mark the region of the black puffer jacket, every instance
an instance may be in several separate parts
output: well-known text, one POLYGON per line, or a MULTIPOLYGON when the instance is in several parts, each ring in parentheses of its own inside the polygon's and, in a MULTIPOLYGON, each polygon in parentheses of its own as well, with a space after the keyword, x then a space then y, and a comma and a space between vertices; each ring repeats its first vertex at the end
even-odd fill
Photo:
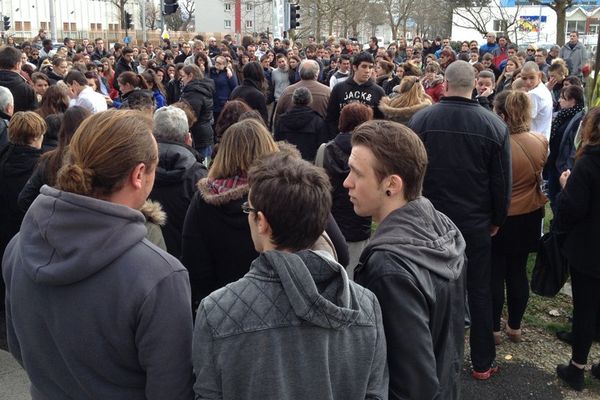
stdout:
POLYGON ((328 140, 328 133, 326 125, 322 117, 308 106, 301 106, 295 105, 290 110, 279 117, 275 125, 275 140, 279 141, 284 140, 296 146, 300 152, 303 159, 310 161, 314 160, 317 150, 320 145, 328 140))
POLYGON ((9 143, 0 153, 0 257, 1 257, 7 244, 14 235, 19 231, 21 223, 25 213, 21 211, 17 205, 17 200, 20 193, 33 171, 42 153, 41 149, 37 149, 31 146, 9 143))
POLYGON ((600 278, 600 266, 597 248, 600 235, 600 146, 591 146, 584 150, 583 154, 576 162, 565 187, 560 193, 557 198, 555 225, 556 230, 566 235, 563 248, 570 267, 575 269, 582 274, 596 278, 600 278))
MULTIPOLYGON (((193 303, 197 303, 213 291, 241 278, 247 273, 253 260, 258 257, 252 239, 247 215, 243 213, 241 206, 248 198, 249 186, 244 184, 217 195, 211 188, 207 177, 198 182, 198 191, 193 197, 186 215, 183 229, 181 261, 189 271, 193 303)), ((335 249, 339 264, 346 266, 349 258, 347 246, 332 216, 330 215, 325 229, 335 249)))
POLYGON ((251 263, 258 255, 253 244, 246 214, 242 213, 241 206, 247 199, 249 189, 248 185, 243 185, 220 194, 212 193, 208 183, 208 179, 204 178, 198 184, 198 190, 193 197, 186 215, 183 229, 181 261, 188 270, 192 293, 193 304, 197 303, 213 291, 239 279, 247 273, 251 263))
POLYGON ((64 76, 59 75, 54 72, 53 70, 49 70, 47 74, 48 77, 51 85, 55 85, 56 84, 64 79, 64 76))
POLYGON ((244 101, 253 109, 259 112, 267 125, 268 123, 268 113, 266 105, 266 95, 261 91, 256 82, 250 79, 244 79, 242 84, 234 89, 231 93, 230 100, 236 99, 240 99, 244 101))
POLYGON ((167 104, 170 105, 180 100, 182 86, 181 85, 181 81, 178 79, 172 79, 168 82, 167 87, 167 104))
POLYGON ((38 106, 37 98, 33 89, 25 80, 21 75, 15 72, 7 70, 0 70, 0 86, 3 86, 9 89, 13 95, 14 99, 14 112, 23 111, 34 111, 38 106))
POLYGON ((181 90, 181 94, 180 99, 188 103, 194 110, 198 119, 191 128, 191 131, 194 143, 194 148, 197 149, 213 145, 213 131, 212 127, 213 119, 213 98, 215 90, 214 82, 209 79, 198 80, 194 79, 184 86, 181 90))
POLYGON ((371 231, 371 218, 357 216, 348 195, 348 190, 343 187, 343 183, 350 171, 348 164, 348 160, 351 150, 351 133, 339 133, 335 139, 326 144, 323 162, 323 166, 329 176, 332 187, 332 208, 331 212, 346 240, 350 242, 356 242, 365 240, 369 238, 371 231))
POLYGON ((10 118, 11 117, 1 111, 0 112, 0 151, 9 143, 8 138, 8 126, 10 118))
POLYGON ((491 225, 501 226, 506 218, 511 197, 512 184, 511 151, 508 128, 498 116, 480 106, 477 101, 459 97, 443 97, 440 102, 424 109, 415 114, 408 125, 422 140, 426 148, 429 161, 425 177, 423 194, 434 204, 435 208, 450 217, 464 235, 489 231, 491 225))
POLYGON ((115 72, 113 80, 113 86, 115 89, 120 91, 118 81, 118 76, 124 72, 131 72, 138 73, 134 69, 132 64, 127 64, 125 60, 121 57, 117 62, 115 68, 115 72))
POLYGON ((201 162, 202 160, 195 150, 183 144, 171 142, 158 141, 159 157, 154 186, 150 195, 150 199, 158 201, 167 215, 167 222, 162 228, 163 236, 169 253, 178 258, 181 254, 181 240, 185 216, 192 198, 196 191, 196 184, 199 180, 207 175, 207 170, 201 162))

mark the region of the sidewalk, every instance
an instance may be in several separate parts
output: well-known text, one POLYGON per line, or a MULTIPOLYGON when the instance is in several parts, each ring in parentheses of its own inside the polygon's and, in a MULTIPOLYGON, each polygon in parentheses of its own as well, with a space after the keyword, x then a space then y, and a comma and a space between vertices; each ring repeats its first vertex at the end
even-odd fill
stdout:
POLYGON ((3 350, 0 350, 0 400, 26 400, 31 399, 29 392, 29 382, 26 374, 19 365, 9 353, 3 350))
MULTIPOLYGON (((571 297, 571 286, 568 282, 555 298, 544 298, 531 293, 523 324, 523 342, 516 344, 504 339, 503 343, 496 347, 496 360, 500 369, 498 374, 494 376, 488 381, 477 381, 470 377, 470 365, 468 335, 465 339, 465 360, 462 377, 462 400, 478 400, 482 399, 495 400, 505 399, 510 400, 600 400, 600 381, 591 377, 589 372, 590 364, 586 369, 586 388, 582 393, 572 390, 558 380, 555 370, 557 364, 566 363, 570 360, 571 346, 559 341, 554 334, 558 330, 571 330, 568 318, 572 314, 571 297)), ((591 363, 600 361, 600 344, 593 342, 588 361, 591 363)))

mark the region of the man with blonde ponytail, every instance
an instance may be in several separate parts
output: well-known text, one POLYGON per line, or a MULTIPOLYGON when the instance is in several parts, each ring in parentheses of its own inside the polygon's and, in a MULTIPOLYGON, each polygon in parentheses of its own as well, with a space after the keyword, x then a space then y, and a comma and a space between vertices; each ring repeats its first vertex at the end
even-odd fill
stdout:
POLYGON ((152 120, 139 111, 113 110, 93 115, 84 121, 72 139, 63 166, 58 172, 56 189, 45 185, 25 216, 20 231, 8 245, 2 264, 2 272, 6 287, 6 314, 9 350, 26 371, 30 379, 32 399, 191 399, 193 379, 191 363, 192 319, 188 273, 179 261, 146 240, 145 217, 137 210, 145 201, 152 188, 158 158, 157 145, 152 133, 152 120))

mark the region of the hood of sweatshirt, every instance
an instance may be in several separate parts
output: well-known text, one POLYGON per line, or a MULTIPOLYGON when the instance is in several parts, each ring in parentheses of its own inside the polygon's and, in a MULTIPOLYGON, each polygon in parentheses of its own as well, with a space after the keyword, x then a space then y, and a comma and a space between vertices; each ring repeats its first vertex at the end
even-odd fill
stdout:
POLYGON ((42 150, 31 146, 10 143, 0 151, 0 172, 3 178, 12 178, 26 176, 30 176, 42 154, 42 150))
POLYGON ((156 182, 159 186, 169 184, 177 183, 182 181, 187 171, 201 161, 201 157, 192 147, 180 143, 164 141, 158 141, 159 156, 159 160, 156 172, 156 182))
POLYGON ((13 88, 17 86, 17 85, 26 84, 25 79, 18 73, 13 71, 7 70, 0 70, 0 86, 4 86, 8 88, 13 88))
POLYGON ((142 241, 147 233, 144 216, 141 212, 122 205, 58 190, 45 185, 25 216, 16 246, 21 266, 32 280, 40 284, 57 286, 72 284, 83 280, 95 274, 111 264, 128 250, 142 241))
POLYGON ((351 141, 352 133, 345 133, 341 132, 334 138, 332 142, 328 144, 325 150, 327 161, 327 169, 339 175, 347 175, 350 171, 348 164, 348 160, 352 149, 351 141))
POLYGON ((465 264, 465 254, 466 242, 458 229, 448 217, 435 209, 430 201, 424 197, 419 197, 391 213, 381 222, 361 256, 360 260, 363 264, 372 252, 380 250, 394 253, 405 259, 446 279, 453 280, 458 279, 465 264))
POLYGON ((194 79, 185 85, 182 89, 182 93, 195 92, 200 94, 206 97, 212 98, 215 90, 213 81, 204 79, 202 80, 194 79))
MULTIPOLYGON (((307 106, 294 105, 289 111, 282 115, 282 119, 281 124, 285 126, 287 129, 291 129, 297 131, 296 133, 300 133, 305 132, 305 128, 315 125, 311 125, 312 121, 316 118, 320 118, 320 115, 314 110, 307 106)), ((314 132, 306 132, 312 134, 314 132)))
POLYGON ((600 167, 600 146, 587 146, 583 153, 591 156, 590 158, 594 164, 598 167, 600 167))
POLYGON ((355 288, 350 284, 345 269, 324 252, 320 251, 303 250, 297 253, 291 253, 279 251, 269 251, 261 254, 252 264, 249 275, 256 274, 269 276, 280 281, 294 312, 297 317, 320 327, 338 329, 352 325, 360 317, 360 307, 355 288))

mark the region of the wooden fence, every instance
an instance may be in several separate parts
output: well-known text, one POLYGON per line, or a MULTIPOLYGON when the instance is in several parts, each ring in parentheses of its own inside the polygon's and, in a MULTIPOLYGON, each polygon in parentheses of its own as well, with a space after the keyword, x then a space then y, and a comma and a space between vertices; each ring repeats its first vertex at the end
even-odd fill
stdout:
MULTIPOLYGON (((85 38, 89 39, 91 43, 97 38, 101 38, 108 43, 123 42, 125 35, 125 30, 82 31, 59 31, 57 33, 58 38, 56 41, 61 43, 66 36, 79 42, 85 38)), ((172 43, 176 43, 180 41, 187 41, 192 40, 195 35, 199 34, 199 32, 180 31, 169 31, 169 38, 172 43)), ((37 32, 9 32, 9 35, 14 37, 17 42, 30 41, 33 37, 37 35, 37 32)), ((128 35, 131 39, 131 45, 143 45, 143 32, 139 30, 128 31, 128 35)), ((146 39, 156 46, 160 44, 162 40, 161 38, 162 32, 157 31, 146 31, 146 39)), ((213 36, 218 40, 222 39, 223 34, 219 32, 200 32, 206 38, 213 36)))

